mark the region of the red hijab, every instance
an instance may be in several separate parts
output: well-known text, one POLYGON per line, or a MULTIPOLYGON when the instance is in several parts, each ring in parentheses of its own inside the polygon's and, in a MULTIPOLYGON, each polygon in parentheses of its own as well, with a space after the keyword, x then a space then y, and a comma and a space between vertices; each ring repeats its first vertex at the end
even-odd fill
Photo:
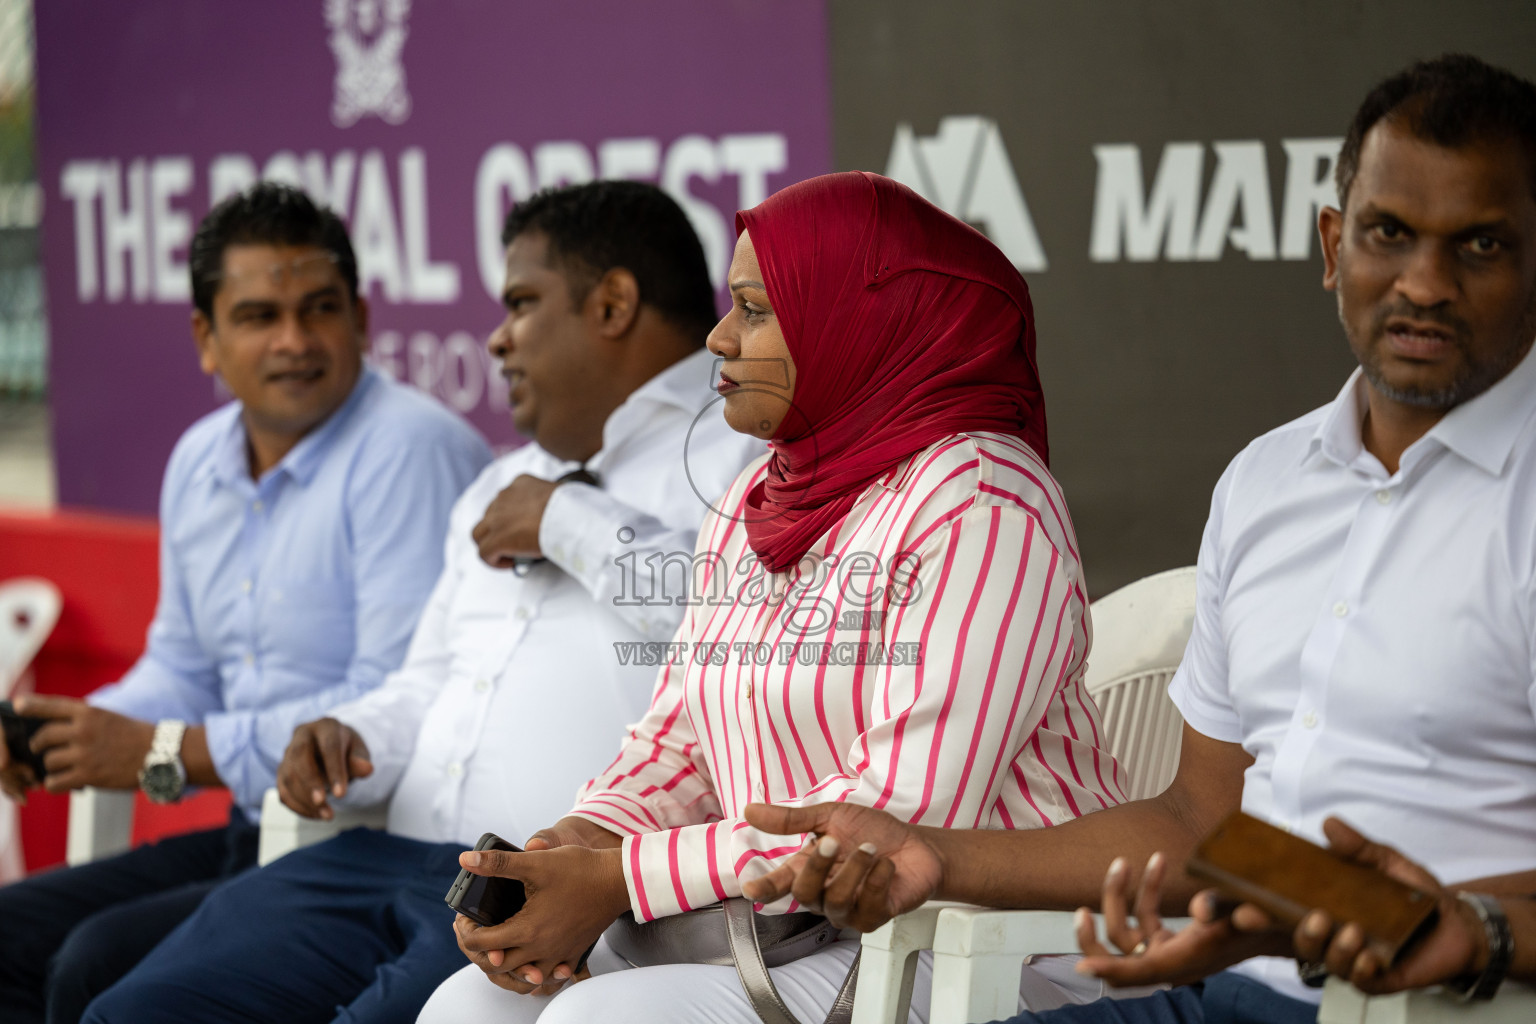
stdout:
POLYGON ((1026 283, 1009 261, 986 237, 893 180, 863 171, 824 175, 790 186, 736 217, 737 232, 750 232, 767 292, 798 372, 792 406, 773 439, 766 477, 747 496, 746 526, 750 545, 770 572, 792 568, 817 539, 841 522, 865 488, 911 455, 956 432, 989 431, 1018 435, 1043 459, 1047 459, 1046 418, 1036 363, 1032 310, 1026 283))

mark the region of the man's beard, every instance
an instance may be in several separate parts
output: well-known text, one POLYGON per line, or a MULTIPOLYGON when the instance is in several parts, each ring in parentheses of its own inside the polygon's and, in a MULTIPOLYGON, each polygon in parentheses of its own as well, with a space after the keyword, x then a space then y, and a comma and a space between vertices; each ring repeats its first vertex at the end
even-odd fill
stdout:
MULTIPOLYGON (((1536 291, 1518 332, 1525 344, 1506 347, 1486 363, 1479 363, 1470 357, 1470 328, 1459 318, 1402 301, 1378 313, 1370 327, 1370 344, 1364 347, 1354 346, 1362 355, 1360 363, 1363 374, 1374 390, 1385 398, 1403 405, 1444 412, 1472 399, 1486 391, 1510 372, 1531 348, 1532 339, 1536 337, 1536 291), (1386 379, 1381 367, 1380 345, 1386 333, 1385 324, 1394 316, 1438 324, 1451 333, 1456 347, 1465 355, 1457 376, 1443 387, 1433 388, 1395 385, 1386 379)), ((1347 335, 1351 335, 1350 326, 1344 315, 1342 293, 1339 297, 1339 319, 1347 335)))

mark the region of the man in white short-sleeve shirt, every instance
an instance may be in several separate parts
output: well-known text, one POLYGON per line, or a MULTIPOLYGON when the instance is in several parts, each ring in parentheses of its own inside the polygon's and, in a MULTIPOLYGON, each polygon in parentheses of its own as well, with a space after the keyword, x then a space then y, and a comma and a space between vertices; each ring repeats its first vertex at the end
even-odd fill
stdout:
MULTIPOLYGON (((763 808, 747 816, 762 827, 824 833, 838 842, 831 859, 810 851, 795 865, 748 888, 757 900, 787 893, 865 931, 930 897, 1017 908, 1069 908, 1129 897, 1153 852, 1177 866, 1213 824, 1238 807, 1319 842, 1325 818, 1340 817, 1376 840, 1401 848, 1456 887, 1500 895, 1536 892, 1536 355, 1536 86, 1470 57, 1450 56, 1413 66, 1375 88, 1356 115, 1339 160, 1340 208, 1320 213, 1326 287, 1337 293, 1341 322, 1360 366, 1334 402, 1252 442, 1218 482, 1199 558, 1195 631, 1170 693, 1186 720, 1180 769, 1168 792, 1048 829, 1025 833, 927 832, 858 807, 763 808), (827 882, 832 859, 853 862, 827 882), (860 843, 875 843, 875 855, 852 853, 860 843)), ((1058 1024, 1245 1021, 1277 1024, 1315 1020, 1317 992, 1301 985, 1294 959, 1259 958, 1205 980, 1148 997, 1065 1008, 1015 1019, 1058 1024)), ((1234 935, 1223 922, 1174 935, 1118 924, 1114 940, 1133 955, 1110 963, 1103 975, 1127 983, 1187 980, 1262 953, 1290 955, 1290 932, 1234 935)), ((1180 911, 1199 885, 1174 869, 1165 879, 1162 909, 1180 911)))

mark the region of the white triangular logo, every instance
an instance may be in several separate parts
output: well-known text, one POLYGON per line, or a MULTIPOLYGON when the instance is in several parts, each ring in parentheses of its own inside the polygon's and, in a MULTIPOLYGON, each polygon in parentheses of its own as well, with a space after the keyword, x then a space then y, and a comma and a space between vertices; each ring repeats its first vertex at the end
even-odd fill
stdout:
POLYGON ((902 182, 939 207, 983 231, 1003 251, 1021 272, 1046 271, 1048 264, 995 121, 974 115, 944 117, 934 137, 916 138, 910 124, 898 123, 885 175, 902 182))

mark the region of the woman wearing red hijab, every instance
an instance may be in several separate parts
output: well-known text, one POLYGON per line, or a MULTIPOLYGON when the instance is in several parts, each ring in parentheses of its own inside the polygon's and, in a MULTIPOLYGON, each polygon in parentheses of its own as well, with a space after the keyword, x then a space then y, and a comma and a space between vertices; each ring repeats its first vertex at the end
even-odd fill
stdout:
MULTIPOLYGON (((1014 267, 981 235, 888 178, 852 172, 803 181, 737 217, 739 239, 728 279, 734 306, 708 339, 721 364, 725 418, 735 429, 770 439, 770 456, 746 469, 704 524, 695 561, 695 593, 646 717, 632 729, 613 765, 582 791, 572 814, 529 844, 539 852, 479 858, 473 870, 523 879, 531 897, 519 915, 492 929, 458 920, 461 946, 475 963, 440 987, 420 1019, 666 1022, 757 1020, 732 968, 683 963, 629 970, 602 944, 590 959, 595 977, 547 999, 497 990, 529 991, 540 980, 557 987, 589 944, 624 910, 644 922, 719 903, 799 849, 753 828, 740 816, 746 803, 848 800, 937 827, 1041 828, 1122 800, 1119 768, 1104 748, 1098 713, 1080 685, 1090 633, 1081 565, 1062 494, 1047 470, 1046 429, 1028 290, 1014 267)), ((772 971, 784 999, 804 1020, 825 1017, 858 947, 849 939, 772 971)), ((1099 995, 1065 968, 1026 969, 1022 993, 1034 1009, 1099 995)), ((770 914, 795 910, 787 899, 763 909, 770 914)))

